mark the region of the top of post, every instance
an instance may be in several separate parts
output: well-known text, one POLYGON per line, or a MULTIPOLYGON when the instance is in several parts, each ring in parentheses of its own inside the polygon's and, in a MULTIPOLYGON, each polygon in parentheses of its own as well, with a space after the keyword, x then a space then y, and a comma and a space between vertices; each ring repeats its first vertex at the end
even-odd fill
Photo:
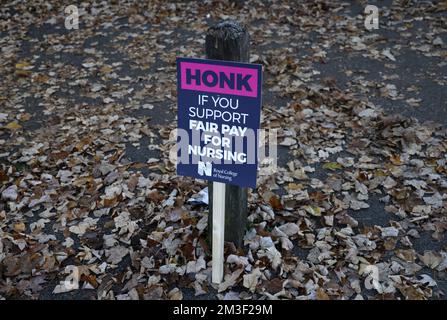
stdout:
POLYGON ((249 60, 249 49, 250 41, 248 32, 246 26, 232 20, 226 20, 210 27, 207 32, 205 40, 205 47, 208 60, 209 59, 248 62, 249 60))
POLYGON ((247 31, 245 26, 233 20, 226 20, 221 22, 214 26, 213 26, 208 29, 208 34, 214 36, 215 38, 219 38, 223 40, 233 39, 233 40, 238 38, 245 34, 247 31))

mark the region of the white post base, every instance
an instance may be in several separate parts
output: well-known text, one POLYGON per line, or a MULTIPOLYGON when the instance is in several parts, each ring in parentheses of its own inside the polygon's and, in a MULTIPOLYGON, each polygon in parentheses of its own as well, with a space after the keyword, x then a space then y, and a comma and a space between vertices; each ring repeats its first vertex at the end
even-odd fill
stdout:
POLYGON ((223 279, 224 267, 224 249, 225 205, 225 183, 213 182, 213 210, 212 233, 212 282, 217 284, 221 283, 223 279))

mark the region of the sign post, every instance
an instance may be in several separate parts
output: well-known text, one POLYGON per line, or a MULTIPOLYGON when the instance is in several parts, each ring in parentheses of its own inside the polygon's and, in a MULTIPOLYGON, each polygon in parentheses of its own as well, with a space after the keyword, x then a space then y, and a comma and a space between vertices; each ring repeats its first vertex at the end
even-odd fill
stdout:
MULTIPOLYGON (((205 48, 207 59, 230 61, 249 62, 250 40, 249 34, 246 28, 238 23, 233 21, 223 21, 208 29, 205 41, 205 48)), ((225 191, 226 204, 225 217, 225 241, 232 242, 238 247, 243 247, 243 238, 247 222, 248 189, 234 185, 226 184, 225 191)), ((209 198, 209 221, 208 229, 210 234, 213 228, 211 224, 214 213, 214 198, 209 198)), ((209 194, 212 194, 213 186, 213 182, 208 183, 209 194)), ((212 241, 212 233, 208 238, 212 241)))
POLYGON ((258 132, 260 123, 262 69, 261 65, 236 62, 230 60, 248 60, 248 35, 245 28, 233 22, 223 22, 212 28, 207 32, 206 43, 207 57, 212 59, 177 58, 178 98, 178 151, 177 174, 209 180, 210 210, 209 220, 212 245, 213 263, 212 282, 221 283, 223 275, 224 241, 233 241, 237 246, 241 246, 246 224, 247 196, 247 187, 255 188, 258 163, 258 132))
POLYGON ((212 219, 212 255, 213 259, 212 272, 212 283, 219 283, 222 281, 224 272, 223 268, 224 264, 224 247, 225 225, 225 184, 218 182, 213 182, 213 194, 212 194, 214 205, 214 213, 212 219))

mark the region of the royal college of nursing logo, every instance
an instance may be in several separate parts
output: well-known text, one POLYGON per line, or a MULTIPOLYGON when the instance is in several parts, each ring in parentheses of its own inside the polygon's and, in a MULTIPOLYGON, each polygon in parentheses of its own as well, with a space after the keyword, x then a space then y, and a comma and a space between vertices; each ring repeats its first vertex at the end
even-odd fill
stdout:
POLYGON ((198 164, 198 174, 201 176, 205 175, 207 176, 211 176, 212 174, 212 164, 211 162, 207 162, 199 161, 198 164))

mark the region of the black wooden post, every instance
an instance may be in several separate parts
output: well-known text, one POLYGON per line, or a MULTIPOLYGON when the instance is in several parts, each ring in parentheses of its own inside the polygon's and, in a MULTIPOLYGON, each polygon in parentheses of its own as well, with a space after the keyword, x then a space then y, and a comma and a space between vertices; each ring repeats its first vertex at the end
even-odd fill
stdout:
MULTIPOLYGON (((245 27, 234 21, 224 21, 208 29, 205 43, 206 55, 208 59, 247 62, 249 61, 249 35, 245 27)), ((225 241, 232 242, 238 247, 243 247, 243 238, 247 222, 247 188, 242 188, 237 186, 226 184, 225 211, 225 241)), ((213 193, 212 182, 208 182, 209 194, 209 217, 208 221, 209 239, 212 240, 212 216, 213 210, 212 197, 213 193)))

